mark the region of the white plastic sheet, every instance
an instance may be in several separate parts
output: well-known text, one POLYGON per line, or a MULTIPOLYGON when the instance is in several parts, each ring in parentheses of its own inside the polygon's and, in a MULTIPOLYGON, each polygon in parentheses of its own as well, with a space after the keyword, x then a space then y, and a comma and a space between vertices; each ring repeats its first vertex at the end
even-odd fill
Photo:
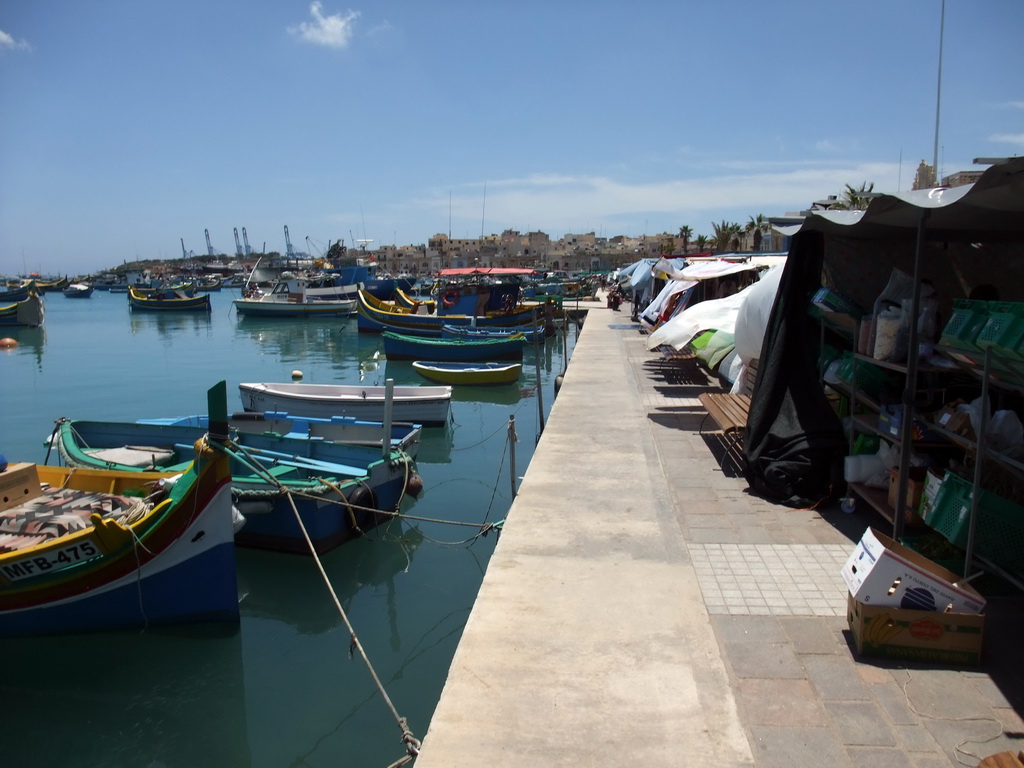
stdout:
POLYGON ((781 279, 784 265, 778 265, 771 268, 761 276, 760 280, 746 290, 746 298, 737 315, 734 333, 737 353, 743 362, 747 363, 759 357, 765 332, 781 279))

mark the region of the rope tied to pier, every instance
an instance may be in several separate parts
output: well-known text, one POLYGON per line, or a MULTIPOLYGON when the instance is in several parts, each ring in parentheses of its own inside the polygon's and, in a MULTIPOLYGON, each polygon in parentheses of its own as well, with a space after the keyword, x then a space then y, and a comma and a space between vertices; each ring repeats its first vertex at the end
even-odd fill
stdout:
POLYGON ((329 578, 299 513, 291 494, 287 495, 296 520, 323 581, 350 636, 350 649, 357 650, 386 705, 402 732, 402 742, 406 745, 407 755, 392 765, 396 766, 405 764, 419 753, 420 743, 409 728, 407 719, 400 715, 387 693, 352 625, 329 578))

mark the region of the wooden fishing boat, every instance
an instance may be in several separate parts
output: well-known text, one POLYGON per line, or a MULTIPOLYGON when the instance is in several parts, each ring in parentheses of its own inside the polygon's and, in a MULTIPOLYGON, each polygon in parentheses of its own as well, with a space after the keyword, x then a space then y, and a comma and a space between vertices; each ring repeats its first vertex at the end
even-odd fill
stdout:
POLYGON ((428 380, 453 385, 493 385, 514 383, 520 378, 522 363, 478 362, 465 363, 459 362, 429 361, 416 361, 411 364, 414 370, 428 380))
POLYGON ((384 332, 382 336, 385 355, 388 360, 429 360, 467 362, 517 360, 522 360, 525 337, 521 334, 495 338, 432 338, 384 332))
POLYGON ((128 289, 129 306, 132 310, 153 311, 211 311, 211 304, 209 294, 202 294, 189 296, 183 291, 168 289, 145 294, 133 286, 128 289))
POLYGON ((45 318, 45 310, 42 298, 34 291, 30 291, 26 297, 13 303, 5 305, 0 305, 0 326, 13 326, 36 327, 42 324, 45 318))
POLYGON ((64 276, 50 280, 36 278, 34 281, 38 290, 42 292, 58 292, 62 291, 69 285, 70 281, 68 277, 64 276))
POLYGON ((143 628, 167 624, 215 621, 237 622, 239 617, 228 457, 213 439, 203 434, 192 447, 194 461, 180 474, 38 467, 32 464, 11 465, 0 477, 7 498, 16 497, 0 507, 0 636, 5 637, 143 628))
POLYGON ((196 290, 199 292, 219 292, 223 286, 223 280, 217 277, 210 277, 212 278, 203 279, 196 281, 196 290))
MULTIPOLYGON (((226 429, 230 454, 231 496, 234 504, 246 519, 246 525, 239 531, 235 541, 242 546, 310 554, 303 527, 317 552, 329 551, 389 518, 386 513, 396 511, 408 489, 418 492, 412 458, 398 449, 333 442, 329 440, 293 437, 271 432, 255 433, 226 429)), ((206 432, 206 427, 147 423, 75 421, 60 419, 51 440, 68 466, 136 471, 148 470, 179 471, 190 462, 187 450, 193 440, 206 432)))
MULTIPOLYGON (((362 420, 351 416, 335 416, 328 418, 298 416, 283 412, 242 412, 230 414, 228 421, 229 430, 254 433, 271 432, 294 438, 320 440, 383 448, 384 423, 377 421, 362 420)), ((392 422, 389 442, 392 448, 403 451, 415 460, 421 441, 422 425, 409 422, 392 422)), ((141 419, 137 423, 150 424, 164 424, 208 428, 210 419, 205 415, 191 415, 180 417, 141 419)))
POLYGON ((412 295, 400 289, 396 289, 394 295, 394 302, 396 306, 410 309, 415 313, 419 313, 434 314, 436 309, 436 300, 432 298, 425 298, 412 295))
POLYGON ((68 298, 91 298, 94 289, 92 285, 81 283, 71 283, 62 291, 63 295, 68 298))
POLYGON ((343 278, 332 276, 298 277, 286 272, 266 294, 258 289, 251 289, 242 297, 232 302, 239 313, 247 316, 291 318, 298 317, 348 316, 354 314, 356 303, 353 297, 358 286, 343 283, 343 278))
POLYGON ((411 335, 440 336, 442 325, 507 326, 525 325, 530 323, 534 310, 538 305, 514 305, 511 311, 488 311, 481 315, 451 314, 447 312, 436 315, 413 313, 412 308, 382 301, 364 291, 359 291, 357 295, 358 328, 360 332, 380 333, 389 331, 411 335))
POLYGON ((456 326, 445 324, 442 328, 441 339, 506 339, 517 334, 523 336, 526 343, 531 344, 537 341, 544 342, 549 336, 554 334, 554 325, 547 332, 543 324, 537 327, 531 326, 507 327, 482 327, 456 326))
MULTIPOLYGON (((239 390, 244 410, 254 412, 282 411, 291 414, 324 418, 347 416, 376 421, 383 420, 387 401, 387 386, 340 385, 297 383, 239 383, 239 390)), ((391 402, 392 417, 397 420, 419 423, 425 426, 444 426, 448 421, 452 391, 450 386, 406 386, 393 386, 391 402)))
POLYGON ((12 280, 4 285, 0 285, 0 305, 6 305, 24 300, 33 291, 40 293, 33 280, 12 280))

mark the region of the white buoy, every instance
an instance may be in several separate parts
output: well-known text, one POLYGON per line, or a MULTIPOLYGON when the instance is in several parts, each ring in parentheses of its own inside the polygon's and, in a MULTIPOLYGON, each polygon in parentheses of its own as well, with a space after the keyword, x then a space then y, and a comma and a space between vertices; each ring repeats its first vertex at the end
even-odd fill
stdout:
POLYGON ((301 370, 293 370, 291 375, 293 380, 303 379, 303 374, 301 370))

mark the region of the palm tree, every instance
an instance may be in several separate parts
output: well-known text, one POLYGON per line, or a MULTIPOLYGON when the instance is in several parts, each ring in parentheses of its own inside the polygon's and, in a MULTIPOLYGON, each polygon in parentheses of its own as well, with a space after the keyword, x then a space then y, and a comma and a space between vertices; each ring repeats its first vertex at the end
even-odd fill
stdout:
POLYGON ((730 250, 737 251, 740 249, 740 242, 743 232, 743 227, 739 223, 731 222, 729 225, 729 238, 730 250))
POLYGON ((869 202, 874 195, 873 191, 874 183, 863 182, 859 190, 847 184, 843 193, 842 200, 834 207, 849 210, 862 210, 866 209, 869 202))
POLYGON ((763 214, 759 214, 755 217, 751 216, 745 227, 745 233, 752 236, 752 251, 760 251, 763 239, 763 234, 769 231, 769 226, 766 218, 763 214))
POLYGON ((720 223, 712 223, 712 227, 714 232, 713 243, 715 249, 721 251, 728 249, 729 239, 732 225, 723 219, 720 223))
POLYGON ((683 240, 683 246, 684 254, 688 251, 689 241, 693 234, 692 226, 687 225, 682 225, 679 230, 678 237, 683 240))
POLYGON ((714 241, 716 249, 721 251, 728 250, 739 250, 739 242, 743 229, 738 223, 730 222, 724 220, 717 224, 711 223, 715 232, 714 241))
POLYGON ((702 252, 706 250, 709 246, 709 239, 706 235, 701 235, 694 239, 694 243, 697 248, 697 250, 702 252))

